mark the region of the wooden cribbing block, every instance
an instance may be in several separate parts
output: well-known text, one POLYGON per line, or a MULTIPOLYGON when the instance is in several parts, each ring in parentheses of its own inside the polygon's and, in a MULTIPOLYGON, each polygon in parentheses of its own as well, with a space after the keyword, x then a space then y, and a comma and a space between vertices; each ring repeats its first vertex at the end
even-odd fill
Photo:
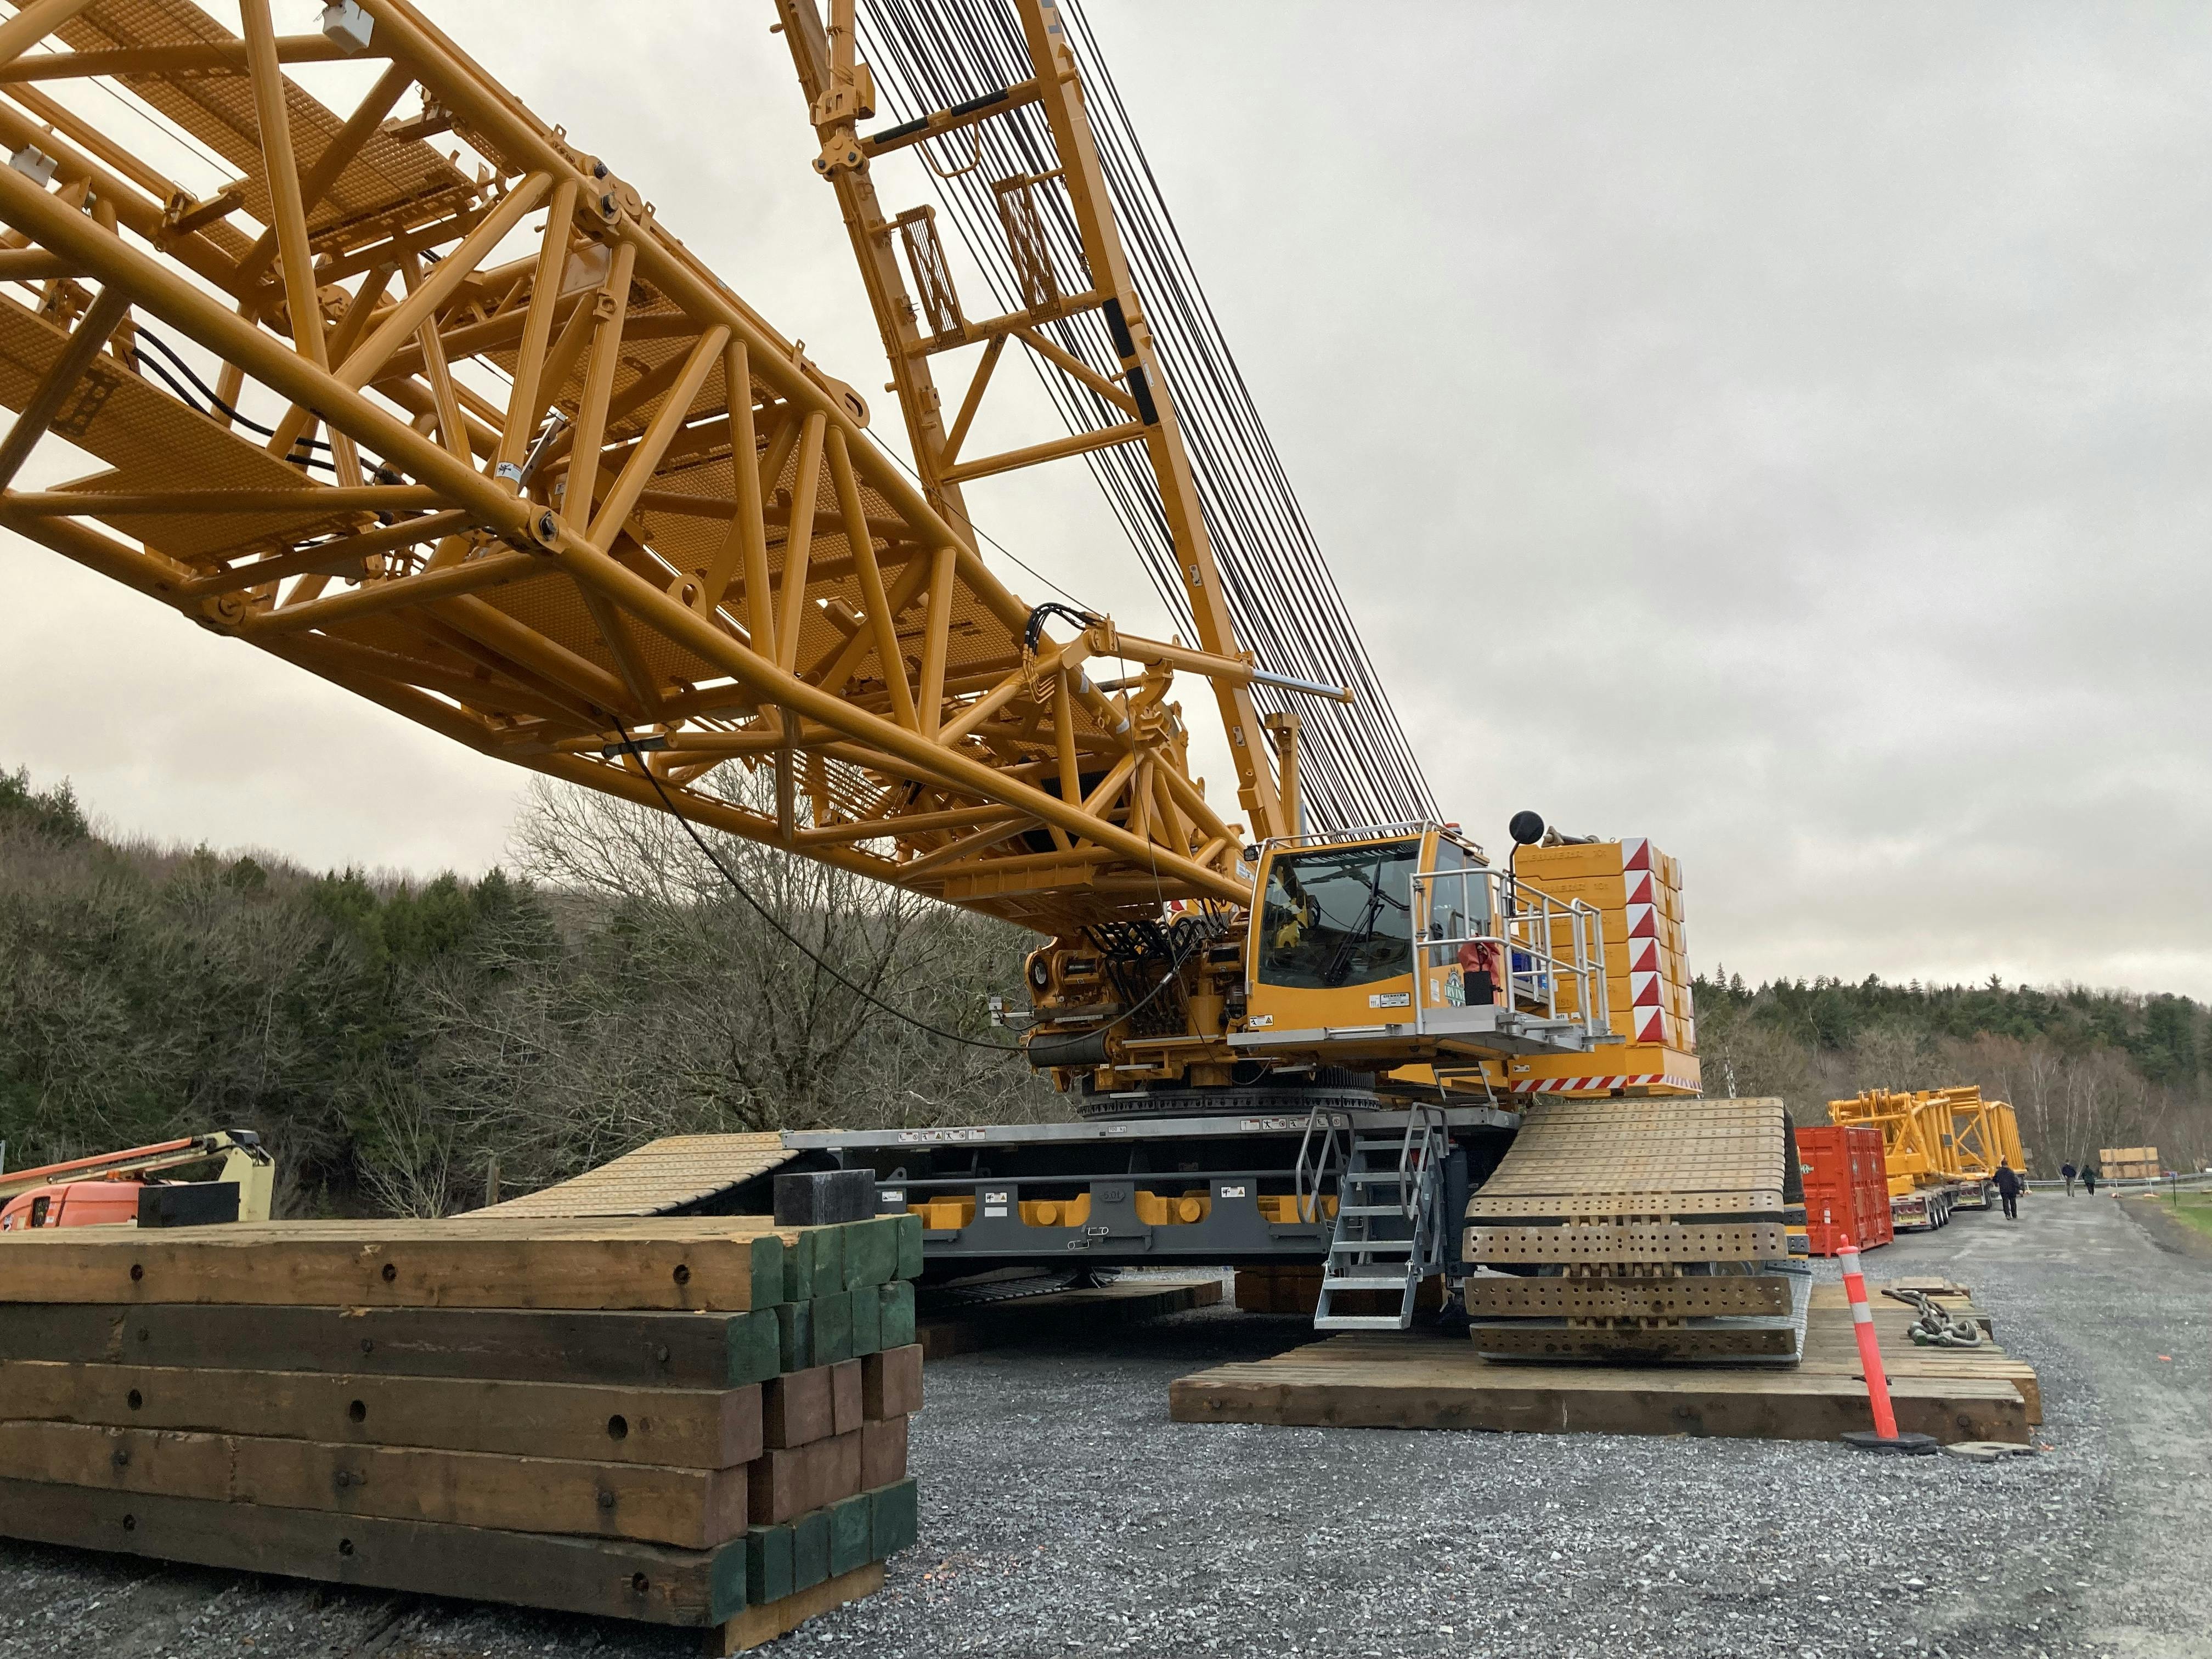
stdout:
POLYGON ((805 1302, 842 1289, 843 1260, 841 1228, 831 1226, 792 1229, 781 1234, 786 1242, 785 1301, 805 1302))
POLYGON ((923 1224, 921 1217, 908 1214, 896 1218, 897 1228, 897 1254, 895 1278, 903 1280, 918 1279, 923 1269, 924 1261, 923 1224))
POLYGON ((857 1430, 847 1434, 830 1436, 790 1449, 769 1448, 749 1466, 750 1524, 775 1525, 827 1505, 860 1489, 861 1433, 857 1430))
POLYGON ((0 1302, 132 1304, 163 1304, 605 1310, 748 1310, 779 1303, 784 1295, 784 1242, 772 1232, 673 1238, 612 1228, 601 1234, 556 1232, 504 1236, 504 1231, 424 1221, 401 1231, 346 1223, 258 1224, 149 1232, 133 1229, 62 1229, 20 1234, 0 1284, 0 1302))
POLYGON ((800 1302, 782 1304, 775 1311, 781 1369, 787 1372, 842 1363, 896 1345, 889 1338, 901 1335, 907 1343, 913 1340, 913 1286, 903 1283, 896 1285, 868 1286, 800 1302))
POLYGON ((909 1345, 916 1340, 915 1289, 911 1280, 901 1280, 880 1288, 881 1347, 886 1350, 909 1345))
POLYGON ((811 1230, 817 1252, 809 1292, 810 1298, 833 1294, 844 1288, 844 1243, 847 1230, 840 1226, 811 1230))
POLYGON ((757 1605, 780 1600, 792 1594, 795 1587, 793 1574, 793 1528, 787 1524, 754 1528, 745 1535, 745 1599, 748 1605, 757 1605))
POLYGON ((872 1492, 872 1553, 878 1561, 917 1542, 919 1529, 918 1486, 912 1479, 904 1479, 872 1492))
POLYGON ((812 1276, 818 1248, 817 1242, 820 1229, 794 1229, 787 1239, 784 1257, 784 1302, 795 1303, 810 1299, 813 1294, 812 1276))
POLYGON ((207 1498, 482 1528, 630 1538, 690 1548, 708 1548, 744 1533, 749 1467, 708 1471, 404 1448, 375 1448, 286 1439, 103 1427, 64 1423, 0 1422, 0 1478, 83 1486, 131 1492, 207 1498))
POLYGON ((778 1335, 780 1369, 787 1374, 815 1368, 819 1363, 815 1357, 814 1323, 814 1300, 781 1304, 775 1311, 779 1323, 778 1335))
POLYGON ((834 1434, 849 1433, 860 1428, 864 1416, 864 1360, 847 1360, 830 1368, 834 1434))
POLYGON ((901 1419, 921 1408, 923 1395, 923 1353, 919 1344, 888 1349, 861 1362, 863 1416, 873 1419, 901 1419))
POLYGON ((0 1535, 211 1567, 672 1625, 720 1627, 746 1606, 744 1540, 708 1551, 689 1551, 616 1538, 578 1537, 487 1529, 299 1509, 0 1479, 0 1535))
POLYGON ((884 1574, 880 1563, 869 1563, 840 1577, 824 1579, 809 1589, 797 1591, 780 1601, 748 1608, 727 1622, 707 1650, 710 1654, 732 1655, 754 1649, 799 1628, 807 1620, 844 1604, 869 1596, 882 1589, 884 1574))
MULTIPOLYGON (((1467 1341, 1393 1333, 1334 1338, 1255 1363, 1231 1363, 1176 1380, 1170 1391, 1170 1417, 1178 1422, 1221 1421, 1343 1427, 1452 1428, 1515 1431, 1667 1434, 1792 1439, 1829 1439, 1872 1423, 1865 1386, 1839 1356, 1828 1370, 1808 1360, 1795 1367, 1726 1368, 1548 1365, 1485 1361, 1467 1341)), ((1924 1351, 1890 1369, 1891 1394, 1899 1428, 1942 1440, 2028 1440, 2029 1413, 2018 1387, 1924 1351)), ((1808 1357, 1820 1328, 1817 1315, 1808 1334, 1808 1357)))
POLYGON ((872 1503, 867 1493, 855 1493, 829 1506, 830 1571, 834 1577, 850 1572, 870 1561, 872 1503))
POLYGON ((1265 1314, 1302 1313, 1310 1316, 1317 1300, 1322 1274, 1320 1267, 1262 1267, 1237 1268, 1233 1283, 1234 1304, 1239 1310, 1265 1314))
POLYGON ((852 1224, 841 1230, 844 1254, 843 1288, 849 1290, 882 1285, 898 1278, 902 1224, 920 1228, 919 1217, 884 1217, 852 1224))
POLYGON ((882 1311, 884 1286, 860 1287, 848 1293, 851 1328, 851 1353, 856 1357, 875 1353, 882 1347, 882 1311))
POLYGON ((872 1489, 888 1486, 906 1478, 908 1449, 908 1418, 902 1416, 865 1422, 861 1430, 861 1460, 860 1480, 863 1489, 872 1489))
POLYGON ((0 1359, 502 1379, 562 1377, 599 1384, 720 1390, 762 1381, 787 1368, 779 1364, 777 1311, 699 1313, 434 1310, 164 1304, 135 1308, 0 1303, 0 1359))
POLYGON ((799 1620, 881 1588, 881 1561, 917 1541, 919 1510, 915 1482, 903 1479, 811 1512, 789 1523, 755 1528, 745 1539, 744 1580, 747 1605, 709 1651, 737 1651, 795 1627, 799 1620), (861 1565, 838 1568, 839 1561, 861 1565))
POLYGON ((857 1493, 861 1488, 862 1433, 858 1429, 819 1443, 824 1449, 818 1467, 821 1485, 816 1495, 818 1504, 825 1506, 857 1493))
POLYGON ((357 1445, 418 1447, 563 1459, 720 1469, 749 1462, 763 1448, 762 1394, 757 1384, 716 1391, 604 1387, 555 1382, 98 1364, 20 1359, 0 1365, 0 1418, 270 1437, 357 1445))
POLYGON ((790 1448, 769 1448, 749 1466, 750 1494, 749 1525, 754 1528, 783 1524, 808 1510, 816 1485, 811 1447, 824 1443, 817 1441, 790 1448))
POLYGON ((872 1294, 869 1289, 858 1292, 843 1292, 816 1298, 812 1304, 812 1362, 832 1364, 854 1358, 853 1338, 853 1304, 855 1295, 872 1294))
MULTIPOLYGON (((1271 1314, 1286 1314, 1310 1319, 1316 1311, 1322 1280, 1321 1267, 1276 1267, 1237 1269, 1234 1273, 1233 1300, 1239 1310, 1271 1314)), ((1398 1291, 1341 1291, 1331 1301, 1334 1311, 1352 1316, 1395 1316, 1403 1299, 1398 1291)), ((1444 1282, 1442 1274, 1426 1277, 1416 1291, 1416 1311, 1436 1310, 1443 1305, 1444 1282)))
MULTIPOLYGON (((754 1528, 744 1541, 746 1611, 731 1622, 738 1637, 750 1631, 751 1645, 795 1626, 801 1607, 817 1612, 880 1587, 878 1565, 894 1553, 915 1544, 918 1535, 919 1508, 915 1482, 902 1479, 809 1513, 790 1522, 754 1528)), ((710 1651, 740 1650, 743 1645, 726 1629, 710 1651)))
POLYGON ((829 1566, 830 1550, 828 1512, 826 1509, 817 1509, 799 1517, 793 1525, 793 1585, 795 1593, 823 1583, 830 1577, 829 1566))
POLYGON ((793 1449, 828 1437, 835 1431, 831 1367, 811 1367, 782 1375, 763 1385, 764 1445, 775 1449, 793 1449))

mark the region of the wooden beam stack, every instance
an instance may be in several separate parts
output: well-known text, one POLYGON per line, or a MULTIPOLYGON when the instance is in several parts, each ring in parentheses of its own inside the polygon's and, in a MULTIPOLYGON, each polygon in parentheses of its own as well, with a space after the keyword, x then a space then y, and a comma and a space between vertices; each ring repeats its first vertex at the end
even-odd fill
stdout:
MULTIPOLYGON (((1843 1286, 1832 1282, 1813 1288, 1802 1361, 1793 1367, 1553 1364, 1484 1358, 1477 1346, 1436 1330, 1348 1333, 1253 1363, 1229 1363, 1176 1380, 1170 1391, 1170 1415, 1174 1421, 1559 1433, 1566 1431, 1820 1440, 1872 1425, 1870 1409, 1843 1286)), ((1913 1310, 1893 1299, 1875 1297, 1871 1312, 1899 1426, 1945 1442, 1993 1441, 2027 1444, 2042 1419, 2040 1389, 2033 1369, 1993 1346, 1961 1349, 1916 1346, 1908 1337, 1913 1310)), ((1960 1286, 1904 1280, 1939 1297, 1955 1316, 1990 1327, 1960 1286)))
POLYGON ((9 1235, 0 1259, 0 1534, 213 1565, 718 1630, 725 1651, 752 1645, 881 1585, 883 1559, 915 1540, 916 1489, 906 1472, 907 1420, 921 1400, 912 1280, 921 1270, 921 1225, 910 1216, 792 1230, 757 1217, 567 1220, 489 1218, 434 1222, 271 1224, 159 1232, 91 1228, 9 1235))

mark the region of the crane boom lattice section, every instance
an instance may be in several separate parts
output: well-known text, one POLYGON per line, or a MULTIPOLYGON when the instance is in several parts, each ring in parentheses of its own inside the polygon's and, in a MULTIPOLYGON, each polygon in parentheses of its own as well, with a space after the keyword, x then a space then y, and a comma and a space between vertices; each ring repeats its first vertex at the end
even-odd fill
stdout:
POLYGON ((1224 823, 1187 774, 1185 733, 1166 690, 1177 668, 1249 700, 1249 662, 1131 638, 1088 617, 1066 639, 983 566, 972 538, 868 437, 866 400, 811 362, 688 250, 611 161, 577 151, 404 0, 328 7, 323 33, 277 34, 268 0, 243 0, 241 36, 185 0, 40 0, 0 31, 0 393, 19 416, 0 447, 1 487, 45 441, 91 455, 97 468, 50 489, 6 489, 0 525, 482 752, 949 901, 1054 930, 1150 911, 1164 897, 1237 902, 1243 826, 1224 823), (327 106, 287 70, 347 57, 380 70, 351 107, 327 106), (773 774, 775 809, 749 806, 713 781, 726 761, 773 774), (1103 691, 1083 665, 1106 651, 1141 672, 1103 691))
MULTIPOLYGON (((1070 434, 1102 433, 1127 418, 1112 394, 1133 362, 1113 307, 1067 302, 1085 286, 1109 298, 1115 272, 1100 269, 1078 170, 1069 165, 1048 77, 1036 75, 1033 40, 1040 32, 1066 51, 1083 88, 1084 126, 1164 387, 1170 388, 1200 519, 1237 638, 1273 673, 1352 690, 1348 706, 1299 704, 1295 717, 1305 827, 1318 829, 1437 818, 1437 805, 1204 293, 1089 25, 1073 0, 862 0, 855 21, 884 115, 899 124, 878 131, 868 155, 927 143, 938 194, 965 250, 981 268, 1000 307, 1054 349, 1031 357, 1070 434), (1087 374, 1056 372, 1053 358, 1073 359, 1087 374)), ((1089 450, 1085 457, 1164 605, 1185 634, 1201 628, 1204 598, 1192 592, 1189 534, 1177 534, 1177 477, 1140 445, 1118 444, 1089 450)), ((1261 684, 1254 696, 1276 745, 1294 708, 1289 693, 1261 684)), ((931 305, 932 348, 945 349, 981 337, 972 328, 945 331, 931 305)), ((933 276, 917 270, 917 286, 928 295, 933 276)))

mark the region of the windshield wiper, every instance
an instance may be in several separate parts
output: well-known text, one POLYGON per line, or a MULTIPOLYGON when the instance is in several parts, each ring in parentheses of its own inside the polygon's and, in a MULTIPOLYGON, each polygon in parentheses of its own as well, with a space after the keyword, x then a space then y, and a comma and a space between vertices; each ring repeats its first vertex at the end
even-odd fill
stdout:
POLYGON ((1358 924, 1342 936, 1320 975, 1324 984, 1330 987, 1340 987, 1352 968, 1355 954, 1373 938, 1386 897, 1382 889, 1382 864, 1378 861, 1370 866, 1368 896, 1358 924))

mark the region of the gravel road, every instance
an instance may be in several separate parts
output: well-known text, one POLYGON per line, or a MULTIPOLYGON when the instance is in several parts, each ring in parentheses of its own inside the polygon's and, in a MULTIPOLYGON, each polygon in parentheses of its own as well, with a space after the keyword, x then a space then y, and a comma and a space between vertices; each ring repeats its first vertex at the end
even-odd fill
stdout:
MULTIPOLYGON (((2019 1223, 1975 1214, 1869 1256, 1873 1277, 1948 1271, 1974 1286, 2006 1347, 2039 1368, 2046 1405, 2043 1455, 1994 1464, 1870 1458, 1826 1444, 1170 1425, 1165 1415, 1170 1380, 1203 1365, 1273 1353, 1303 1339, 1299 1322, 1205 1309, 1080 1346, 971 1354, 933 1365, 912 1448, 924 1495, 923 1544, 894 1561, 884 1594, 824 1617, 763 1652, 775 1656, 1133 1655, 1664 1656, 2124 1656, 2211 1659, 2212 1485, 2212 1263, 2162 1246, 2111 1200, 2035 1194, 2019 1223)), ((617 1659, 696 1652, 681 1633, 0 1544, 0 1655, 142 1659, 161 1654, 379 1655, 410 1659, 599 1652, 617 1659)))

